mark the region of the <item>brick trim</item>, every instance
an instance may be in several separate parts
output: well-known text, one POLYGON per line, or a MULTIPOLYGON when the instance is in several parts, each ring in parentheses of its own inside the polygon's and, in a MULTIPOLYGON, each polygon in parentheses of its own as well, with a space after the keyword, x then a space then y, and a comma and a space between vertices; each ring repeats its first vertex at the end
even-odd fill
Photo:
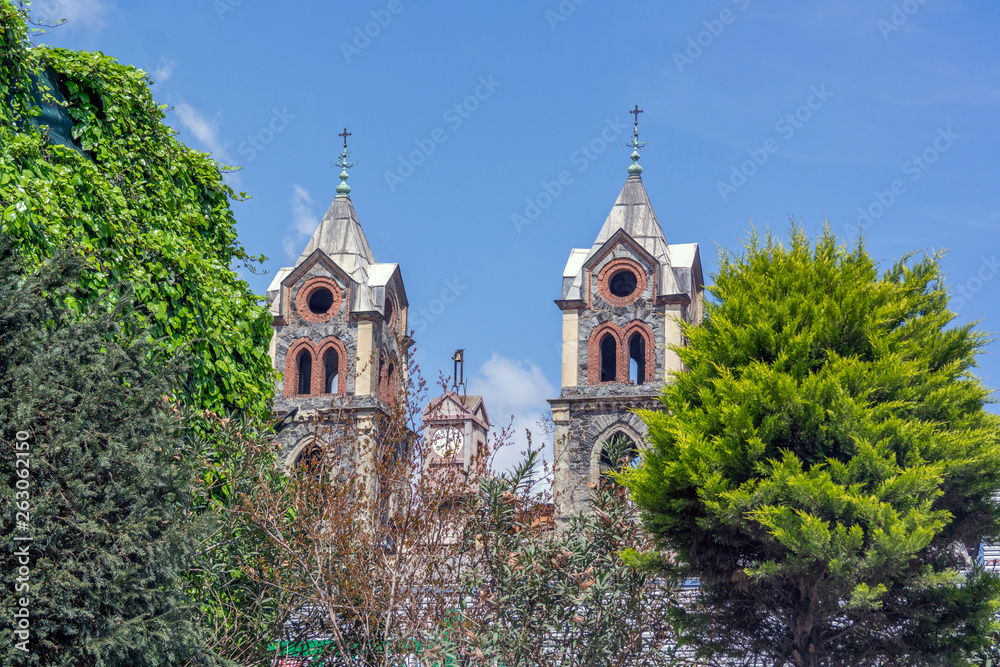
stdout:
POLYGON ((380 355, 378 375, 378 383, 377 394, 379 399, 388 404, 392 402, 398 395, 399 380, 400 374, 398 356, 394 353, 388 356, 383 351, 380 355), (390 366, 393 374, 389 375, 390 366))
POLYGON ((306 321, 314 323, 323 323, 329 321, 339 310, 344 300, 342 290, 334 280, 326 277, 316 277, 307 281, 299 287, 295 301, 296 313, 306 321), (333 303, 325 313, 315 314, 308 308, 308 298, 315 290, 323 287, 329 288, 333 295, 333 303))
POLYGON ((587 385, 608 385, 635 384, 628 379, 630 359, 628 345, 633 334, 638 333, 645 339, 645 384, 656 382, 656 353, 655 340, 650 326, 639 320, 634 320, 622 328, 611 322, 604 322, 592 331, 588 344, 588 362, 587 385), (612 335, 616 342, 616 381, 600 381, 601 361, 600 342, 608 332, 612 335))
POLYGON ((318 344, 306 338, 300 339, 291 344, 286 353, 283 379, 284 389, 282 394, 286 397, 304 396, 298 393, 299 376, 298 371, 298 356, 303 349, 308 350, 312 357, 309 396, 330 395, 324 392, 325 378, 323 374, 323 354, 330 348, 336 349, 338 354, 338 385, 337 396, 346 394, 347 369, 346 348, 340 340, 334 337, 327 337, 318 344))
MULTIPOLYGON (((345 395, 347 384, 347 354, 345 346, 338 338, 332 336, 323 339, 318 346, 318 352, 316 362, 321 373, 323 369, 323 357, 328 349, 336 349, 338 356, 338 378, 336 395, 345 395)), ((321 391, 325 389, 326 379, 324 376, 321 387, 321 391)))
POLYGON ((639 333, 645 340, 644 348, 645 354, 645 384, 656 382, 656 350, 654 337, 650 326, 643 322, 636 320, 626 326, 623 333, 623 339, 625 347, 624 364, 624 377, 628 377, 631 357, 630 359, 628 346, 634 333, 639 333))
POLYGON ((647 287, 647 276, 646 269, 638 262, 630 258, 618 258, 607 263, 601 270, 598 276, 598 291, 602 299, 613 306, 628 306, 643 298, 647 287), (627 269, 633 272, 637 279, 636 289, 629 295, 625 297, 620 297, 611 293, 609 284, 612 277, 622 269, 627 269))
POLYGON ((588 363, 587 384, 591 385, 604 384, 620 384, 621 372, 621 359, 623 348, 620 328, 611 322, 604 322, 592 331, 588 344, 588 363), (600 342, 608 332, 614 337, 616 342, 616 381, 600 381, 601 373, 601 361, 600 342))
POLYGON ((312 373, 309 396, 315 394, 317 380, 316 365, 316 347, 309 339, 299 339, 290 345, 286 353, 283 379, 284 387, 284 396, 289 397, 300 396, 298 389, 299 380, 298 365, 299 353, 307 349, 312 356, 312 373))

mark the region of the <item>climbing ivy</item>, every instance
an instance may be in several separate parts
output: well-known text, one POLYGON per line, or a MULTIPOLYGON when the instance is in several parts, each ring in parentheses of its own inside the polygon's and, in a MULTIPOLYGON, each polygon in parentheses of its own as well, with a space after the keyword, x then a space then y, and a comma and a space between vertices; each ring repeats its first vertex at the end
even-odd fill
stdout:
POLYGON ((5 100, 0 115, 0 232, 10 237, 27 260, 37 266, 58 247, 69 247, 85 257, 87 269, 81 277, 84 294, 94 299, 118 281, 132 283, 137 303, 149 314, 152 335, 169 351, 180 350, 188 356, 189 369, 177 394, 193 407, 217 411, 241 409, 263 416, 273 391, 271 364, 267 353, 270 331, 268 313, 235 270, 255 271, 264 258, 249 255, 239 243, 230 202, 238 195, 223 182, 220 165, 205 154, 184 146, 164 122, 164 108, 154 102, 146 73, 98 52, 80 52, 28 44, 27 9, 8 0, 0 0, 0 96, 5 100), (59 143, 50 118, 59 117, 72 127, 72 142, 59 143))

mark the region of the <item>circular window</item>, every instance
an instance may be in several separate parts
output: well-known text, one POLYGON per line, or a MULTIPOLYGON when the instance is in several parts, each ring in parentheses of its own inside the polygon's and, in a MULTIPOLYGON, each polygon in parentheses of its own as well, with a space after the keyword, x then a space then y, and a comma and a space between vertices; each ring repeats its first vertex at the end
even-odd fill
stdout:
POLYGON ((334 296, 331 290, 325 287, 320 287, 311 291, 308 296, 308 309, 314 314, 319 315, 326 314, 332 306, 334 302, 334 296))
POLYGON ((609 290, 613 295, 622 298, 627 297, 633 294, 637 288, 638 280, 634 272, 629 269, 622 269, 613 274, 610 279, 608 284, 609 290))
POLYGON ((338 311, 345 296, 339 287, 332 279, 324 277, 317 277, 310 280, 299 288, 295 297, 296 310, 299 316, 309 322, 320 323, 329 321, 338 311))

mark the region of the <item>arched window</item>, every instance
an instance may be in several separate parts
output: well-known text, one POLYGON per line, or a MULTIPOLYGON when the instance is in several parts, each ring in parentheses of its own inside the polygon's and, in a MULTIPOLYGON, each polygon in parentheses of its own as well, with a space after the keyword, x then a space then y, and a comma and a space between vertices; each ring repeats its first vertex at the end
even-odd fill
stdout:
POLYGON ((324 378, 324 393, 330 394, 334 394, 338 393, 339 364, 339 356, 337 350, 331 347, 323 354, 324 378))
POLYGON ((638 385, 644 384, 647 380, 645 376, 646 374, 646 351, 645 338, 641 333, 637 332, 631 336, 628 344, 630 361, 629 368, 629 379, 633 381, 638 385))
POLYGON ((311 393, 312 367, 312 355, 308 350, 304 349, 300 351, 297 360, 298 382, 298 395, 308 395, 311 393))
POLYGON ((608 470, 619 470, 625 467, 638 467, 640 461, 639 456, 639 450, 632 438, 624 433, 619 432, 614 434, 603 443, 599 465, 602 473, 608 470))
POLYGON ((386 400, 391 402, 395 397, 395 384, 396 380, 395 375, 395 367, 393 363, 389 363, 386 375, 386 400))
POLYGON ((601 382, 612 382, 617 380, 617 343, 613 335, 608 333, 600 340, 600 354, 601 382))

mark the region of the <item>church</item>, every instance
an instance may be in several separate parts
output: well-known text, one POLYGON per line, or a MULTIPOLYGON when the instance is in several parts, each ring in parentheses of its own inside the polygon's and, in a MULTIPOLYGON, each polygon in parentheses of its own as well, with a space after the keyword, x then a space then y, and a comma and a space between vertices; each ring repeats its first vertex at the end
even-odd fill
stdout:
MULTIPOLYGON (((679 357, 668 347, 684 343, 680 322, 701 323, 704 287, 698 243, 669 243, 641 179, 638 113, 636 106, 631 161, 623 187, 590 248, 570 249, 559 292, 553 280, 554 301, 562 315, 561 392, 549 401, 554 424, 553 487, 556 517, 564 517, 582 508, 608 459, 605 447, 612 438, 624 438, 640 457, 647 431, 634 409, 659 409, 658 395, 671 373, 683 370, 679 357)), ((292 467, 307 458, 316 441, 333 435, 349 419, 365 434, 407 385, 408 303, 399 264, 376 262, 350 197, 348 135, 345 128, 343 151, 336 165, 342 168, 334 200, 293 267, 279 269, 266 293, 274 324, 270 355, 283 380, 277 386, 274 410, 287 424, 277 436, 285 464, 292 467)), ((483 399, 450 391, 432 400, 424 413, 425 437, 430 439, 435 456, 468 465, 488 435, 490 425, 483 399)))

